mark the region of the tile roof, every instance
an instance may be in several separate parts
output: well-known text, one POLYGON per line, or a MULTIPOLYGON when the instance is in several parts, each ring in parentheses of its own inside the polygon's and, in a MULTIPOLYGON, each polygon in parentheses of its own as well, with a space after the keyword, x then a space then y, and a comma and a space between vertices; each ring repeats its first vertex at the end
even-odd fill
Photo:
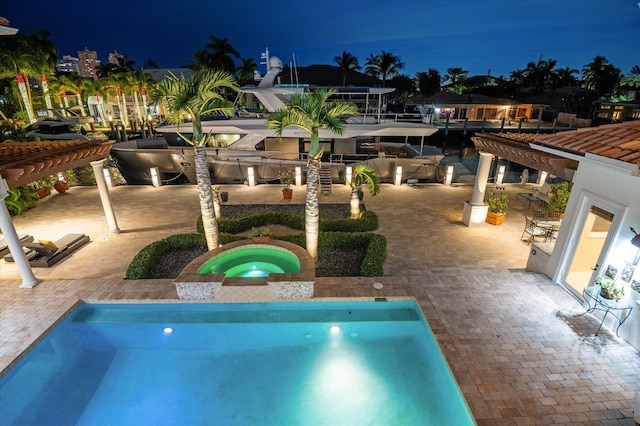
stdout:
POLYGON ((588 153, 613 159, 640 166, 640 119, 616 124, 608 124, 597 127, 583 128, 577 130, 545 135, 538 135, 531 141, 533 143, 580 155, 588 153))
POLYGON ((108 158, 112 144, 80 140, 63 141, 15 142, 6 142, 0 143, 0 176, 6 179, 9 188, 14 188, 63 171, 82 166, 90 162, 108 158))

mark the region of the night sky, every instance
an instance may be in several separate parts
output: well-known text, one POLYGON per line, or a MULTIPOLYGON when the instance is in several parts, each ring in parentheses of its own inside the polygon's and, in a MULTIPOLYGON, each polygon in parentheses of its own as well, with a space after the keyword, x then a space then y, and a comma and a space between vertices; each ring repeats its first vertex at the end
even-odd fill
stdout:
POLYGON ((86 47, 97 52, 103 63, 115 49, 141 67, 147 58, 153 59, 161 67, 176 67, 187 64, 195 51, 203 49, 211 35, 226 39, 245 58, 252 57, 257 64, 266 46, 286 64, 293 62, 294 54, 297 65, 334 64, 333 59, 345 50, 355 55, 363 66, 370 53, 377 54, 384 50, 398 56, 405 65, 402 73, 412 77, 418 72, 434 68, 445 74, 448 67, 463 67, 470 75, 485 74, 508 77, 509 73, 541 58, 557 60, 557 68, 571 67, 579 71, 597 55, 603 55, 626 75, 634 65, 640 65, 640 6, 637 0, 415 0, 378 1, 342 0, 307 1, 303 0, 239 1, 197 0, 111 0, 96 2, 82 0, 46 1, 7 0, 0 7, 0 15, 9 19, 12 26, 24 33, 45 29, 50 31, 60 56, 67 54, 75 55, 86 47))

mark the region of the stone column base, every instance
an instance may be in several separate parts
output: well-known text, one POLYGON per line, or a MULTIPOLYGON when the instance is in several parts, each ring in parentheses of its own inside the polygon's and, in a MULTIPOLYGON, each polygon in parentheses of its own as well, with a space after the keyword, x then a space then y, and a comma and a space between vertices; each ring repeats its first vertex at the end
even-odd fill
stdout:
POLYGON ((462 222, 467 226, 474 226, 483 225, 485 222, 488 210, 488 205, 473 205, 467 201, 464 206, 462 222))

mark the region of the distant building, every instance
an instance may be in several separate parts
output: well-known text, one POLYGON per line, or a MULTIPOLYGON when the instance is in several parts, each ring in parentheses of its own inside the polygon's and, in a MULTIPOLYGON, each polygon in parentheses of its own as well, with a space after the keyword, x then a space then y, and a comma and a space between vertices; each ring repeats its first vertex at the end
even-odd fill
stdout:
POLYGON ((124 57, 121 53, 120 55, 115 49, 113 53, 109 53, 108 62, 112 64, 120 66, 124 61, 124 57))
POLYGON ((100 63, 96 51, 90 51, 86 47, 84 51, 78 51, 80 75, 84 77, 90 77, 96 80, 98 79, 97 72, 97 67, 100 63))
POLYGON ((70 73, 80 74, 80 60, 70 55, 64 55, 62 59, 58 63, 55 69, 57 74, 72 74, 70 73))

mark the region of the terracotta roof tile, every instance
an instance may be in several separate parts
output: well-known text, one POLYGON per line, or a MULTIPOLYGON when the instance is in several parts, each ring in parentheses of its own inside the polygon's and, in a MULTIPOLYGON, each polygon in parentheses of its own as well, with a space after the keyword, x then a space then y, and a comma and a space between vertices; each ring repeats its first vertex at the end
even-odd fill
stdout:
POLYGON ((535 137, 534 143, 559 149, 583 155, 589 153, 630 163, 640 165, 640 120, 615 124, 609 124, 591 128, 583 128, 576 130, 547 135, 539 135, 535 137))

